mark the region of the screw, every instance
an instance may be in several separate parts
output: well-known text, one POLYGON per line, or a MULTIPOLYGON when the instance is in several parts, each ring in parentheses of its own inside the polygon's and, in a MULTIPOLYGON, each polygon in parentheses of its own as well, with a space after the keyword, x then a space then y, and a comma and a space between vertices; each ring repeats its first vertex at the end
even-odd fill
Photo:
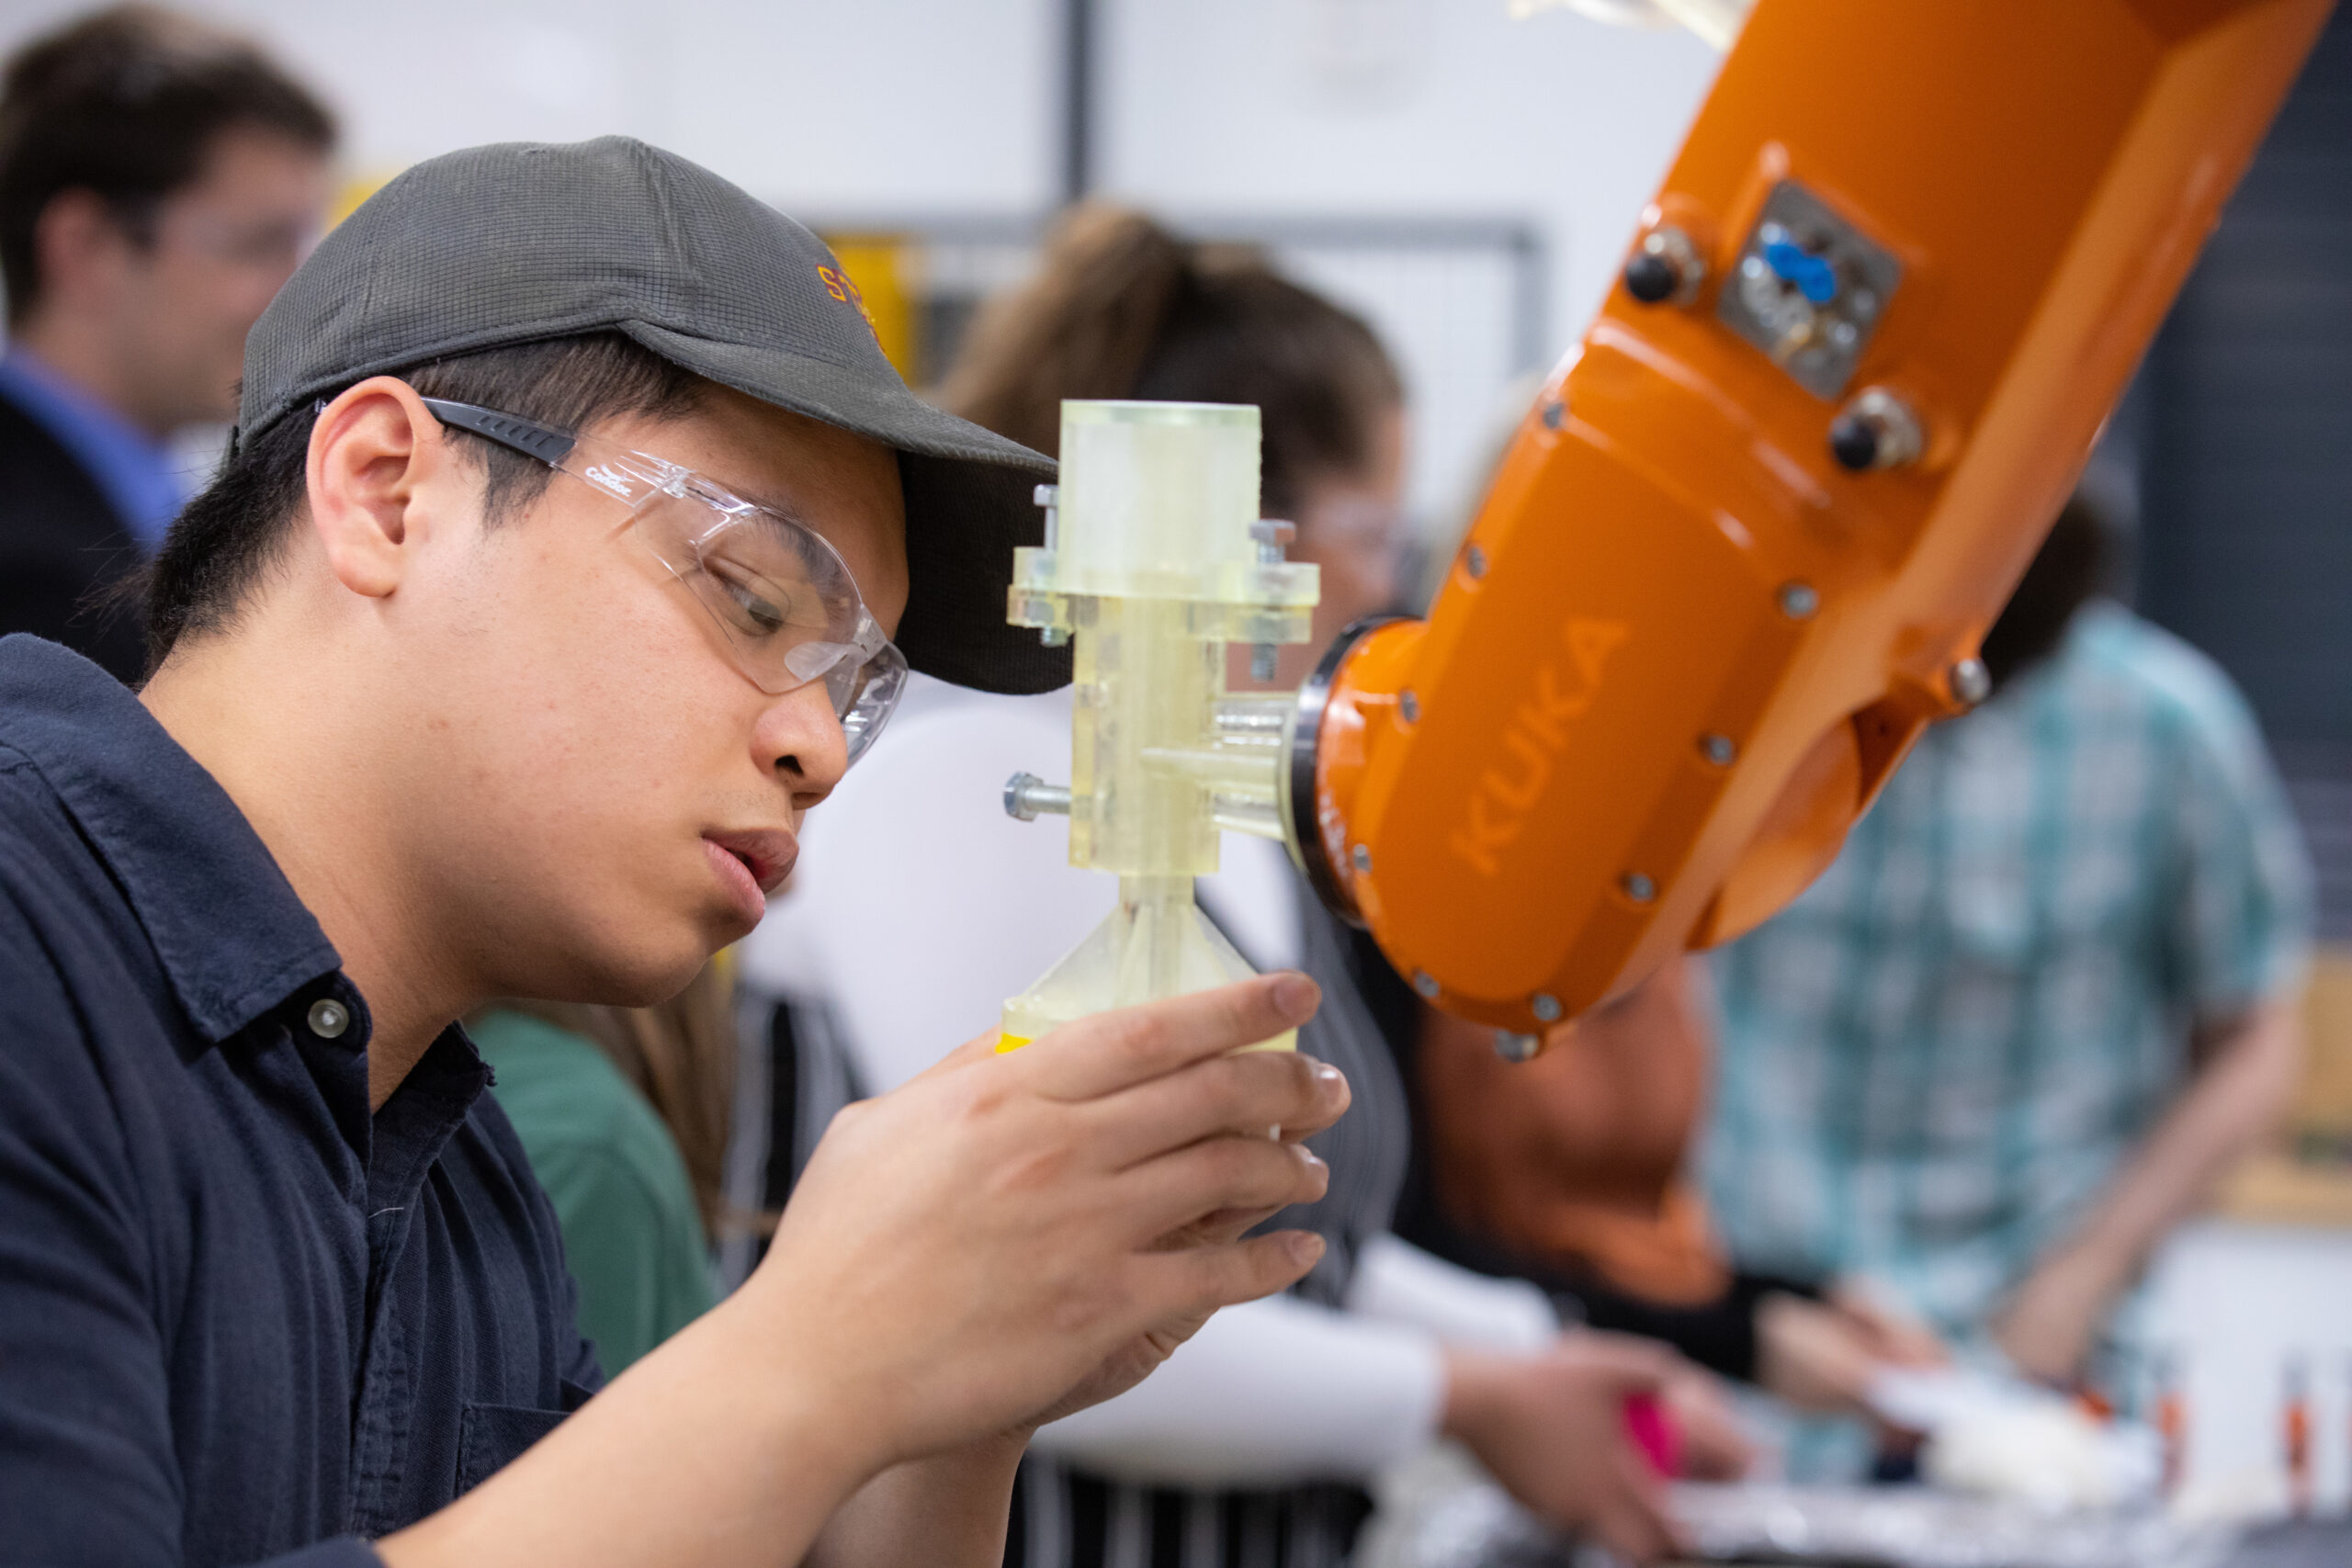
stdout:
POLYGON ((1474 580, 1482 579, 1488 569, 1487 556, 1482 547, 1475 543, 1468 546, 1464 554, 1464 568, 1468 576, 1474 580))
POLYGON ((1002 800, 1006 814, 1018 820, 1034 821, 1040 813, 1066 815, 1071 812, 1071 795, 1068 787, 1051 785, 1036 776, 1025 772, 1018 772, 1010 778, 1004 787, 1002 800))
POLYGON ((1726 736, 1715 732, 1703 735, 1701 740, 1701 750, 1708 761, 1719 767, 1727 767, 1736 759, 1736 745, 1726 736))
POLYGON ((1296 527, 1292 522, 1275 519, 1260 519, 1252 523, 1250 532, 1257 546, 1258 558, 1261 564, 1280 564, 1285 559, 1284 549, 1296 538, 1296 527))
POLYGON ((1657 891, 1656 886, 1651 877, 1637 872, 1628 874, 1623 878, 1622 886, 1628 897, 1637 903, 1646 904, 1654 898, 1657 891))
POLYGON ((1277 649, 1272 643, 1256 643, 1251 646, 1250 672, 1252 680, 1269 683, 1274 680, 1276 672, 1277 649))
POLYGON ((1441 993, 1441 986, 1435 978, 1423 970, 1415 970, 1412 981, 1413 990, 1425 998, 1434 999, 1441 993))
POLYGON ((1778 597, 1779 607, 1791 619, 1807 619, 1819 608, 1819 593, 1809 584, 1800 581, 1793 581, 1781 586, 1778 597))
POLYGON ((1554 399, 1546 401, 1542 410, 1542 423, 1547 430, 1557 431, 1562 428, 1566 421, 1567 411, 1564 400, 1554 399))
POLYGON ((1351 861, 1356 872, 1361 874, 1368 874, 1372 866, 1372 856, 1368 847, 1361 842, 1352 847, 1351 853, 1351 861))
POLYGON ((1419 716, 1420 711, 1417 694, 1409 688, 1399 693, 1398 706, 1400 714, 1407 723, 1417 723, 1419 716))
POLYGON ((1949 672, 1949 682, 1952 695, 1960 702, 1972 707, 1983 702, 1991 691, 1991 679, 1988 669, 1979 658, 1968 658, 1956 662, 1949 672))
POLYGON ((1549 1023, 1557 1021, 1563 1010, 1560 1003, 1556 998, 1548 993, 1536 993, 1531 998, 1530 1004, 1531 1010, 1539 1021, 1549 1023))
POLYGON ((1504 1060, 1516 1064, 1521 1064, 1533 1059, 1541 1051, 1541 1040, 1539 1036, 1505 1031, 1498 1031, 1495 1040, 1495 1051, 1504 1060))
POLYGON ((1674 225, 1662 224, 1645 233, 1623 270, 1623 281, 1629 294, 1641 304, 1653 305, 1669 301, 1687 305, 1694 297, 1707 269, 1689 234, 1674 225))
POLYGON ((1839 466, 1857 473, 1898 467, 1917 460, 1924 449, 1924 434, 1917 416, 1909 405, 1884 389, 1872 387, 1859 392, 1834 419, 1828 436, 1831 454, 1839 466))

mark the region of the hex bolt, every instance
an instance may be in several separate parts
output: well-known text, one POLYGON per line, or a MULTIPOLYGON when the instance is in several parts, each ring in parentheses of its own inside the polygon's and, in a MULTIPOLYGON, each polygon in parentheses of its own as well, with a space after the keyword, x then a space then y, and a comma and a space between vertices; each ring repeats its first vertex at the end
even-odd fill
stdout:
POLYGON ((1463 558, 1464 570, 1472 580, 1483 579, 1487 570, 1487 558, 1485 551, 1480 545, 1473 543, 1465 548, 1463 558))
POLYGON ((1819 594, 1810 584, 1801 581, 1792 581, 1783 585, 1778 592, 1778 604, 1782 613, 1790 618, 1800 620, 1810 618, 1819 608, 1819 594))
POLYGON ((1857 473, 1883 470, 1915 462, 1924 451, 1924 434, 1917 416, 1908 404, 1885 389, 1873 387, 1858 393, 1834 419, 1827 436, 1832 456, 1841 467, 1857 473))
POLYGON ((1661 224, 1645 232, 1623 268, 1623 280, 1629 294, 1642 305, 1667 303, 1688 304, 1695 297, 1706 272, 1704 262, 1686 231, 1673 225, 1661 224))
POLYGON ((1296 538, 1296 527, 1292 522, 1275 519, 1259 519, 1251 524, 1250 533, 1257 547, 1257 556, 1261 564, 1281 564, 1285 558, 1285 548, 1296 538))
POLYGON ((1043 547, 1050 552, 1058 548, 1058 486, 1048 482, 1036 485, 1033 492, 1033 502, 1045 511, 1043 547))
POLYGON ((1500 1030, 1496 1033, 1495 1047, 1498 1055, 1506 1061, 1521 1065, 1534 1058, 1541 1051, 1541 1038, 1536 1035, 1500 1030))
POLYGON ((1990 694, 1992 682, 1988 669, 1981 660, 1972 657, 1957 661, 1949 671, 1948 678, 1951 694, 1957 701, 1971 707, 1982 703, 1990 694))
POLYGON ((1356 843, 1351 851, 1351 862, 1355 871, 1360 874, 1368 874, 1372 867, 1372 855, 1367 844, 1356 843))
POLYGON ((1539 1021, 1549 1023, 1557 1021, 1562 1015, 1563 1009, 1557 998, 1551 994, 1538 992, 1530 998, 1530 1010, 1539 1021))
POLYGON ((1655 882, 1645 874, 1636 872, 1624 874, 1621 885, 1628 897, 1636 903, 1645 904, 1655 899, 1657 889, 1655 882))
POLYGON ((1436 978, 1425 971, 1416 969, 1412 980, 1412 986, 1415 991, 1424 998, 1434 999, 1440 995, 1442 987, 1436 978))
POLYGON ((1398 700, 1398 711, 1408 724, 1417 723, 1420 716, 1420 709, 1418 695, 1408 687, 1400 693, 1398 700))
POLYGON ((1709 762, 1718 767, 1729 767, 1736 758, 1736 747, 1730 738, 1719 733, 1708 733, 1701 738, 1701 751, 1709 762))
POLYGON ((1030 821, 1041 814, 1069 815, 1072 805, 1070 790, 1066 786, 1052 785, 1026 771, 1012 774, 1004 787, 1003 805, 1007 815, 1018 820, 1030 821))

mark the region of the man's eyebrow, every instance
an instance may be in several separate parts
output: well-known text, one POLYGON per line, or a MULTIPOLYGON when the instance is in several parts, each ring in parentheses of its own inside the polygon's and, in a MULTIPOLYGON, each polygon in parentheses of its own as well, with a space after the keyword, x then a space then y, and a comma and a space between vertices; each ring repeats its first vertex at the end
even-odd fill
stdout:
POLYGON ((727 484, 713 477, 710 481, 735 497, 773 513, 793 524, 814 530, 813 525, 797 504, 775 493, 755 489, 727 484))

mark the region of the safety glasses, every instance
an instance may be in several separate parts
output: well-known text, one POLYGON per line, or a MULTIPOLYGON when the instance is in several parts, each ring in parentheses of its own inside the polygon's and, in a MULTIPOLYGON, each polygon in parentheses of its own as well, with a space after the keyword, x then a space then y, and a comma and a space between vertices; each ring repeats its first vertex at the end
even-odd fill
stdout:
POLYGON ((504 412, 442 399, 424 398, 423 402, 443 423, 481 436, 592 486, 629 508, 631 530, 705 608, 740 670, 761 689, 778 696, 821 680, 842 727, 851 763, 870 748, 899 700, 907 676, 906 660, 865 607, 846 565, 829 541, 802 524, 738 497, 692 469, 594 437, 582 437, 504 412))

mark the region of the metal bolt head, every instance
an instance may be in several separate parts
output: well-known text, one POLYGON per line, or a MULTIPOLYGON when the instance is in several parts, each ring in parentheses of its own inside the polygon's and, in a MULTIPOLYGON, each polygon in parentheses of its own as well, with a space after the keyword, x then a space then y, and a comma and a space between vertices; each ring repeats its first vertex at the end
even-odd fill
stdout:
POLYGON ((1399 713, 1407 723, 1417 723, 1421 711, 1417 695, 1410 688, 1400 692, 1398 702, 1399 713))
POLYGON ((1657 888, 1654 881, 1645 874, 1636 872, 1626 874, 1622 881, 1622 886, 1628 897, 1637 903, 1648 903, 1656 897, 1657 888))
POLYGON ((350 1022, 350 1012, 342 1003, 331 998, 321 998, 311 1004, 307 1012, 306 1022, 311 1032, 321 1039, 333 1040, 338 1038, 346 1032, 350 1022))
POLYGON ((1057 507, 1058 501, 1058 487, 1050 483, 1040 483, 1035 487, 1033 493, 1033 504, 1041 507, 1057 507))
POLYGON ((1988 669, 1979 658, 1967 658, 1951 666, 1948 678, 1951 694, 1956 700, 1972 707, 1983 702, 1990 694, 1992 682, 1988 669))
POLYGON ((1434 999, 1441 992, 1440 983, 1424 970, 1416 969, 1412 978, 1412 987, 1419 995, 1425 998, 1434 999))
POLYGON ((1736 758, 1736 746, 1729 737, 1717 733, 1710 733, 1702 737, 1700 746, 1702 753, 1710 763, 1719 767, 1729 767, 1736 758))
POLYGON ((1486 574, 1487 568, 1487 558, 1482 547, 1475 543, 1468 546, 1464 552, 1463 562, 1465 572, 1473 580, 1482 579, 1486 574))
POLYGON ((1495 1048, 1498 1056, 1509 1062, 1520 1064, 1532 1060, 1540 1053, 1542 1042, 1539 1036, 1506 1031, 1498 1031, 1495 1041, 1495 1048))
POLYGON ((1541 417, 1543 424, 1547 430, 1557 431, 1565 425, 1567 412, 1566 402, 1558 399, 1546 400, 1543 407, 1541 417))
POLYGON ((1034 821, 1038 814, 1029 796, 1029 791, 1043 781, 1035 775, 1023 771, 1017 772, 1009 778, 1002 792, 1002 805, 1006 815, 1017 820, 1034 821))
POLYGON ((1865 388, 1846 404, 1830 426, 1829 444, 1833 458, 1850 471, 1862 472, 1894 468, 1917 461, 1925 452, 1925 433, 1918 415, 1906 401, 1883 387, 1865 388))
POLYGON ((1359 874, 1368 874, 1372 867, 1372 855, 1367 844, 1358 843, 1351 848, 1350 859, 1354 870, 1359 874))
POLYGON ((1538 1021, 1546 1023, 1556 1022, 1561 1016, 1563 1010, 1558 998, 1548 993, 1536 993, 1530 998, 1530 1009, 1538 1021))
POLYGON ((1819 608, 1819 594, 1810 584, 1801 581, 1792 581, 1781 586, 1778 595, 1778 604, 1783 614, 1792 619, 1805 619, 1811 617, 1819 608))

